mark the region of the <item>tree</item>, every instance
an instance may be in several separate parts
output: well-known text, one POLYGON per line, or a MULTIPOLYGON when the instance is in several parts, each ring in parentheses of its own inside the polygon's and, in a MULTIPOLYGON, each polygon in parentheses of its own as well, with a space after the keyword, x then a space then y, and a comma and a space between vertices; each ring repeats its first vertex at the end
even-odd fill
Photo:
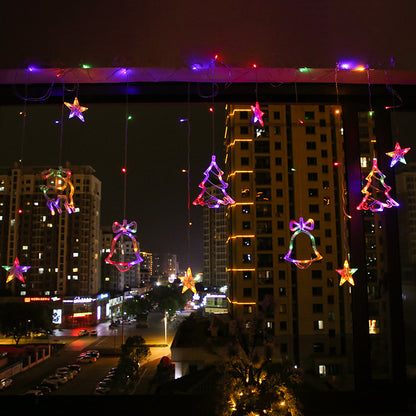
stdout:
POLYGON ((132 299, 124 300, 123 308, 124 312, 129 316, 134 315, 136 319, 142 315, 147 313, 151 307, 151 302, 147 296, 136 296, 132 299))
POLYGON ((135 379, 138 373, 140 362, 146 359, 150 354, 150 348, 146 345, 143 337, 139 336, 133 336, 128 338, 121 348, 121 355, 117 367, 115 378, 115 386, 121 389, 125 389, 130 382, 135 379))
POLYGON ((175 286, 159 286, 154 288, 149 294, 149 299, 154 308, 163 313, 167 312, 170 317, 174 316, 177 310, 182 309, 190 298, 190 294, 186 292, 182 294, 180 289, 175 286))
POLYGON ((235 415, 246 415, 263 414, 301 416, 301 412, 294 392, 296 387, 301 381, 301 375, 290 363, 273 363, 272 358, 274 339, 266 330, 264 320, 260 314, 247 322, 233 321, 231 327, 231 340, 227 352, 219 366, 219 373, 223 375, 219 387, 218 414, 222 416, 235 415))
POLYGON ((26 336, 30 332, 38 332, 42 331, 51 332, 53 328, 52 317, 52 310, 49 305, 32 303, 10 303, 6 304, 0 304, 0 333, 11 335, 17 346, 22 337, 26 336))

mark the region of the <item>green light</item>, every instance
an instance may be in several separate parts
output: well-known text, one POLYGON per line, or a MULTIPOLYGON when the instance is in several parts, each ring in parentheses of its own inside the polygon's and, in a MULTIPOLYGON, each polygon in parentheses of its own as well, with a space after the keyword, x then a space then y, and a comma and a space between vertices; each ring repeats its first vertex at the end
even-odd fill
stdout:
POLYGON ((306 67, 301 67, 300 69, 299 67, 299 72, 303 73, 305 72, 309 72, 310 70, 310 68, 306 67))
POLYGON ((84 69, 90 69, 91 67, 91 65, 85 64, 83 64, 82 67, 84 69))
POLYGON ((374 112, 373 111, 369 111, 369 115, 371 118, 374 114, 374 112))
POLYGON ((130 115, 128 115, 127 120, 131 120, 132 118, 132 116, 130 115))

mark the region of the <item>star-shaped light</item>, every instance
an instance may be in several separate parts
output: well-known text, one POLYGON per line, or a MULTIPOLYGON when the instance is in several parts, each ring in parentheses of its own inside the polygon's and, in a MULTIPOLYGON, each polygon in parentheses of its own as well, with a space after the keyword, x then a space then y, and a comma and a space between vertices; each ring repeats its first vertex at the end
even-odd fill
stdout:
POLYGON ((189 289, 195 294, 197 293, 196 286, 195 288, 195 283, 194 279, 192 275, 191 269, 189 266, 185 275, 186 276, 179 276, 179 279, 182 281, 183 285, 182 293, 189 289))
POLYGON ((405 161, 404 155, 412 148, 407 148, 401 149, 400 145, 397 141, 396 143, 394 151, 385 153, 392 158, 390 166, 391 167, 393 167, 396 163, 400 161, 401 163, 406 164, 406 159, 405 161))
POLYGON ((339 285, 341 286, 344 282, 348 282, 349 283, 353 286, 355 285, 352 275, 359 269, 355 268, 350 269, 349 265, 348 260, 345 260, 344 263, 343 269, 338 269, 336 270, 341 276, 339 285))
POLYGON ((265 113, 261 111, 259 105, 259 101, 258 103, 257 101, 255 106, 250 106, 254 114, 253 118, 253 122, 255 123, 259 122, 260 126, 264 126, 264 123, 262 117, 264 114, 265 113))
POLYGON ((79 106, 79 102, 77 97, 75 97, 73 104, 66 102, 63 103, 71 110, 69 117, 70 118, 77 116, 80 120, 84 122, 84 118, 82 113, 87 110, 89 109, 87 107, 79 106))
POLYGON ((31 266, 21 266, 17 257, 16 256, 15 262, 14 260, 13 266, 2 266, 5 270, 9 272, 6 282, 6 284, 13 280, 15 278, 19 279, 21 282, 25 283, 24 276, 23 278, 23 273, 27 271, 31 266))

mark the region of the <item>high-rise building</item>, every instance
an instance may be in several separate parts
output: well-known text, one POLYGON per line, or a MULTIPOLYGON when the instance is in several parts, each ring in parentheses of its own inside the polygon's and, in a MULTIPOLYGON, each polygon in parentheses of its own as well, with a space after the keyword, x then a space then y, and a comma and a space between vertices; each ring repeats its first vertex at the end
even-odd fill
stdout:
MULTIPOLYGON (((228 282, 228 274, 226 270, 227 266, 226 244, 228 227, 226 218, 227 210, 225 206, 220 206, 218 209, 212 209, 207 207, 203 207, 203 268, 204 284, 216 288, 227 286, 228 282)), ((220 191, 215 188, 209 190, 210 194, 220 198, 220 191)))
MULTIPOLYGON (((101 226, 101 242, 102 240, 101 253, 102 281, 102 287, 103 291, 108 291, 112 293, 128 290, 140 287, 140 263, 132 266, 129 270, 123 271, 119 271, 116 266, 106 263, 106 258, 110 255, 113 243, 115 245, 112 260, 119 258, 124 262, 135 260, 135 253, 133 241, 131 239, 122 237, 118 238, 116 242, 113 241, 114 235, 112 228, 109 226, 101 226)), ((139 242, 137 242, 137 246, 139 247, 139 242)))
POLYGON ((68 214, 62 202, 62 213, 53 213, 48 207, 41 186, 45 185, 45 181, 40 174, 51 167, 37 166, 16 166, 12 168, 1 168, 0 174, 0 265, 12 265, 17 256, 21 265, 31 266, 29 270, 24 274, 25 282, 13 280, 6 285, 5 279, 0 279, 1 289, 17 296, 83 296, 96 294, 100 288, 100 261, 99 257, 101 182, 94 175, 94 169, 89 166, 68 166, 64 169, 72 171, 70 179, 74 189, 73 200, 75 209, 72 214, 68 214))
POLYGON ((152 255, 152 276, 169 276, 173 274, 177 275, 179 271, 179 266, 176 254, 166 253, 157 253, 152 255))
POLYGON ((348 249, 348 232, 343 225, 345 206, 343 199, 344 174, 340 169, 343 165, 343 133, 339 108, 333 105, 276 105, 262 106, 264 126, 253 122, 250 105, 229 105, 225 134, 227 179, 232 198, 237 202, 228 207, 229 225, 228 248, 229 297, 232 316, 243 320, 261 312, 266 320, 266 329, 276 336, 280 358, 290 360, 320 375, 350 374, 352 357, 351 346, 352 329, 350 284, 339 285, 339 275, 336 270, 342 268, 348 249))

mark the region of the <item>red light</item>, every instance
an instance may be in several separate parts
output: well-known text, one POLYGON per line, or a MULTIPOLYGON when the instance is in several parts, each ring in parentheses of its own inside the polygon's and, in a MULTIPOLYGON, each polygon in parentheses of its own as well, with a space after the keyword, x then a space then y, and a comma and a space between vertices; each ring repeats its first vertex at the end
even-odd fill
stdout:
POLYGON ((334 162, 333 164, 334 166, 338 166, 341 164, 338 162, 334 162))
POLYGON ((257 64, 253 64, 253 68, 257 68, 257 64))
POLYGON ((20 208, 18 211, 19 214, 22 214, 23 212, 22 208, 21 210, 20 208))
POLYGON ((127 173, 125 172, 127 171, 125 167, 123 167, 122 170, 123 173, 127 173))
POLYGON ((213 107, 210 107, 209 110, 210 112, 214 112, 214 111, 213 107))

